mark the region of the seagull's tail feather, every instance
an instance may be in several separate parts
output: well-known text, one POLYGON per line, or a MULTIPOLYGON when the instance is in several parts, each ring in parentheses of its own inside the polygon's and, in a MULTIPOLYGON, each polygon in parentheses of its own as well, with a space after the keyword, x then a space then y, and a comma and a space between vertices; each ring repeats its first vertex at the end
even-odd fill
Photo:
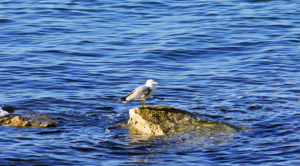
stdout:
POLYGON ((116 101, 116 102, 125 101, 126 101, 127 96, 126 96, 122 98, 116 101))

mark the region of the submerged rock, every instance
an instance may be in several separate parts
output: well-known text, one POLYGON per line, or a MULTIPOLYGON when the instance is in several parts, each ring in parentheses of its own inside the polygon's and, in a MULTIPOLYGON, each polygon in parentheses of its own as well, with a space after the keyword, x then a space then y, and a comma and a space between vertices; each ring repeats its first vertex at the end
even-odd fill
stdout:
POLYGON ((6 117, 0 117, 0 125, 5 126, 24 127, 56 127, 59 123, 59 121, 55 119, 48 117, 44 115, 32 114, 24 114, 20 115, 13 115, 6 117))
POLYGON ((130 130, 133 133, 145 134, 156 135, 168 135, 172 133, 183 133, 189 131, 193 131, 193 133, 202 134, 206 134, 204 135, 210 134, 221 133, 230 133, 238 131, 230 126, 221 122, 205 120, 205 119, 198 118, 194 116, 190 113, 184 110, 178 109, 168 106, 148 106, 146 107, 129 109, 129 114, 130 118, 127 123, 131 125, 130 130))

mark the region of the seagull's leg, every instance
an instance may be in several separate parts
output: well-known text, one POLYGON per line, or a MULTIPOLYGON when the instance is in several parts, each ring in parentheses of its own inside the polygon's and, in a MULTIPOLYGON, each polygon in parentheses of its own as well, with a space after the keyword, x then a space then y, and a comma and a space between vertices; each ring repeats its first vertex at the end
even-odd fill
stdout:
POLYGON ((145 99, 144 101, 144 106, 146 106, 145 99))
POLYGON ((143 106, 143 100, 141 100, 142 104, 142 108, 143 106))

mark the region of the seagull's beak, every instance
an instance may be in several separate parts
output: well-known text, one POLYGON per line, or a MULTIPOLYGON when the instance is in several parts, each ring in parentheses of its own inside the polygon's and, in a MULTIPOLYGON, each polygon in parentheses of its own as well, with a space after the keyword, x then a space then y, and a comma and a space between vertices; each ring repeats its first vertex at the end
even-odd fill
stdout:
POLYGON ((155 84, 159 84, 156 82, 152 83, 155 84))

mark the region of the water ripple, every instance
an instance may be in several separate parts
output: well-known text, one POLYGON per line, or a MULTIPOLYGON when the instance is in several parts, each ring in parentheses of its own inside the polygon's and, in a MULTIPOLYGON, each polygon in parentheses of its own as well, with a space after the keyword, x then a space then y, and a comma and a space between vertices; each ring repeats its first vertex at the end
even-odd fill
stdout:
POLYGON ((0 2, 1 7, 0 32, 0 60, 1 98, 0 106, 9 113, 17 114, 26 112, 43 113, 60 120, 60 125, 55 128, 24 128, 2 127, 0 131, 0 162, 9 165, 47 164, 64 165, 98 165, 102 163, 109 165, 123 165, 150 164, 194 165, 200 163, 208 165, 245 165, 299 165, 299 119, 300 91, 299 24, 299 4, 294 1, 255 0, 205 1, 191 1, 187 2, 170 0, 162 2, 154 1, 130 1, 126 2, 110 1, 6 1, 0 2), (116 126, 128 120, 128 109, 140 106, 140 101, 118 103, 114 102, 150 78, 159 82, 155 95, 146 101, 148 105, 168 105, 190 111, 203 118, 222 121, 244 129, 232 135, 225 135, 219 138, 211 136, 198 139, 189 134, 178 137, 151 137, 130 134, 126 128, 116 126))

